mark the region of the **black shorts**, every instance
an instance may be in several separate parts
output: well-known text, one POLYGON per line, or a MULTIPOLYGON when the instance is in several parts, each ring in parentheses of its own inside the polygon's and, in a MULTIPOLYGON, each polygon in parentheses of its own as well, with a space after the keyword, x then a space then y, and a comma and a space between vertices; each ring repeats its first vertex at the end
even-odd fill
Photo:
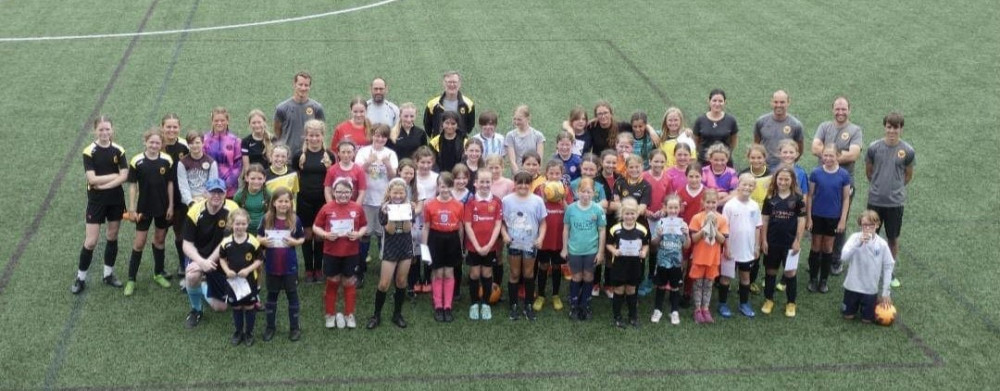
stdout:
POLYGON ((656 267, 652 279, 655 286, 666 286, 668 283, 672 289, 677 289, 681 287, 683 276, 683 272, 680 267, 666 268, 660 267, 656 267))
MULTIPOLYGON (((180 236, 180 231, 184 226, 188 210, 188 206, 180 202, 178 197, 174 205, 173 212, 171 223, 174 228, 176 233, 180 236)), ((182 240, 178 236, 177 240, 182 240)))
POLYGON ((736 268, 736 270, 743 272, 750 272, 757 263, 759 261, 755 260, 751 260, 753 261, 743 262, 735 262, 736 268))
POLYGON ((610 281, 610 285, 615 286, 638 286, 642 281, 644 272, 644 268, 642 260, 636 257, 619 257, 613 261, 609 273, 610 281))
POLYGON ((766 270, 772 270, 781 268, 782 263, 787 259, 788 253, 790 249, 781 247, 769 247, 768 252, 764 258, 764 266, 766 270))
MULTIPOLYGON (((224 272, 222 272, 221 267, 214 270, 204 273, 204 279, 207 285, 207 297, 215 299, 224 302, 228 302, 228 299, 231 295, 231 290, 224 272)), ((255 286, 256 284, 251 283, 250 286, 255 286)))
POLYGON ((882 227, 885 227, 886 234, 886 238, 890 240, 894 240, 900 236, 904 210, 904 206, 894 207, 881 207, 875 206, 868 204, 867 208, 876 212, 881 220, 881 225, 876 232, 880 232, 882 227))
POLYGON ((813 224, 811 233, 814 235, 835 236, 837 226, 839 222, 839 218, 828 218, 816 216, 812 216, 812 221, 813 224))
POLYGON ((432 259, 431 268, 436 269, 449 267, 453 268, 460 265, 463 258, 462 253, 462 243, 460 239, 458 231, 450 232, 445 232, 429 230, 427 245, 432 259))
POLYGON ((86 212, 86 224, 103 224, 105 221, 110 222, 117 222, 122 220, 122 217, 125 211, 125 205, 105 205, 88 202, 86 212))
POLYGON ((874 294, 865 294, 845 289, 844 293, 844 297, 841 310, 843 315, 848 316, 857 314, 860 310, 862 320, 871 321, 875 321, 875 308, 877 301, 877 296, 874 294))
POLYGON ((270 292, 278 292, 283 290, 288 293, 297 292, 298 279, 296 274, 278 275, 267 274, 265 278, 266 289, 270 292))
POLYGON ((149 217, 143 216, 136 224, 136 231, 148 231, 151 224, 155 222, 155 227, 158 229, 165 229, 170 227, 171 223, 165 216, 155 217, 149 217))
POLYGON ((544 264, 561 265, 567 262, 560 256, 560 251, 552 250, 538 250, 537 260, 538 264, 544 264))
POLYGON ((357 273, 360 261, 360 255, 355 255, 343 257, 324 254, 323 257, 323 270, 326 277, 342 276, 347 279, 354 277, 357 273))
POLYGON ((467 255, 465 259, 466 265, 473 267, 478 266, 491 267, 497 264, 496 252, 492 251, 488 252, 486 256, 482 256, 478 253, 474 251, 470 250, 467 255))
POLYGON ((321 208, 325 204, 325 200, 322 196, 318 198, 305 197, 300 192, 296 198, 296 213, 305 228, 311 228, 316 216, 321 208))

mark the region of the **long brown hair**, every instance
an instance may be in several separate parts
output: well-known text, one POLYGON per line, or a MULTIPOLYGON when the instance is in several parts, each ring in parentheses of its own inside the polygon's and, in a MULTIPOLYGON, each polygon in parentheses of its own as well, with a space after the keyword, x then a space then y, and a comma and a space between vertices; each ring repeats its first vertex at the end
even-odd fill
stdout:
MULTIPOLYGON (((275 227, 275 223, 278 213, 275 206, 275 201, 282 196, 288 196, 290 200, 294 200, 291 191, 284 187, 279 187, 270 197, 268 208, 267 212, 262 223, 264 229, 271 229, 275 227)), ((289 209, 284 215, 284 216, 289 228, 294 230, 297 217, 293 208, 289 208, 289 209)))

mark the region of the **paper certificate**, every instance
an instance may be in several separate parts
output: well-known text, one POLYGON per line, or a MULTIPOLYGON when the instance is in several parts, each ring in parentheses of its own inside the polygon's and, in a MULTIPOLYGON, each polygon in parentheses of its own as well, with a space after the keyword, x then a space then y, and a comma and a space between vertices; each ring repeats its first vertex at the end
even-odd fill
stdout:
POLYGON ((232 278, 228 278, 227 280, 234 294, 237 301, 241 300, 246 297, 251 293, 251 289, 247 279, 237 276, 232 278))
POLYGON ((422 262, 423 262, 429 265, 432 263, 431 256, 429 249, 429 247, 425 244, 421 244, 420 247, 421 258, 422 262))
POLYGON ((583 155, 583 151, 585 144, 586 143, 582 140, 574 140, 574 142, 571 153, 576 155, 581 156, 583 155))
POLYGON ((675 217, 666 217, 661 224, 664 229, 664 234, 679 235, 683 235, 683 227, 687 225, 681 218, 675 217))
POLYGON ((720 275, 730 278, 735 278, 736 272, 736 263, 734 260, 723 257, 721 260, 720 269, 720 275))
POLYGON ((351 219, 330 219, 330 230, 333 234, 341 236, 346 235, 353 231, 354 225, 354 221, 351 219))
POLYGON ((642 245, 642 240, 620 240, 619 245, 619 256, 638 257, 640 253, 642 245))
POLYGON ((785 263, 784 271, 793 271, 797 270, 797 266, 799 262, 801 251, 797 252, 793 254, 793 250, 789 250, 785 263))
POLYGON ((411 205, 407 204, 387 204, 387 210, 388 220, 393 222, 404 221, 411 221, 413 217, 413 211, 411 205))
POLYGON ((269 242, 269 248, 284 248, 288 247, 285 242, 285 239, 290 237, 291 230, 265 230, 265 236, 269 242))

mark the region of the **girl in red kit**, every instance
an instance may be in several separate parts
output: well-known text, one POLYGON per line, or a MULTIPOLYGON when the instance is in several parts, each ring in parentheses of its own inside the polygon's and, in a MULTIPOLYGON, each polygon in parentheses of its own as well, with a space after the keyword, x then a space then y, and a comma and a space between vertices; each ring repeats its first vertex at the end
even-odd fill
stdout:
POLYGON ((350 200, 354 189, 349 180, 342 179, 336 181, 333 186, 334 201, 324 205, 317 214, 313 226, 314 236, 324 239, 323 258, 323 267, 326 278, 325 301, 325 327, 330 328, 356 328, 356 322, 354 314, 356 293, 355 276, 360 260, 360 240, 367 232, 367 222, 362 207, 356 202, 350 200), (336 311, 337 294, 342 282, 343 283, 344 297, 344 313, 336 311))

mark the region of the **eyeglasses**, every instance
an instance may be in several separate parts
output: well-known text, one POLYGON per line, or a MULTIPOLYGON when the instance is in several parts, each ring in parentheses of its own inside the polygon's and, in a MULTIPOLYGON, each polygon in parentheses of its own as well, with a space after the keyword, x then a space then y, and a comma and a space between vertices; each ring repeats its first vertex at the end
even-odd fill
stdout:
POLYGON ((352 194, 352 191, 335 191, 334 193, 336 194, 347 195, 352 194))

